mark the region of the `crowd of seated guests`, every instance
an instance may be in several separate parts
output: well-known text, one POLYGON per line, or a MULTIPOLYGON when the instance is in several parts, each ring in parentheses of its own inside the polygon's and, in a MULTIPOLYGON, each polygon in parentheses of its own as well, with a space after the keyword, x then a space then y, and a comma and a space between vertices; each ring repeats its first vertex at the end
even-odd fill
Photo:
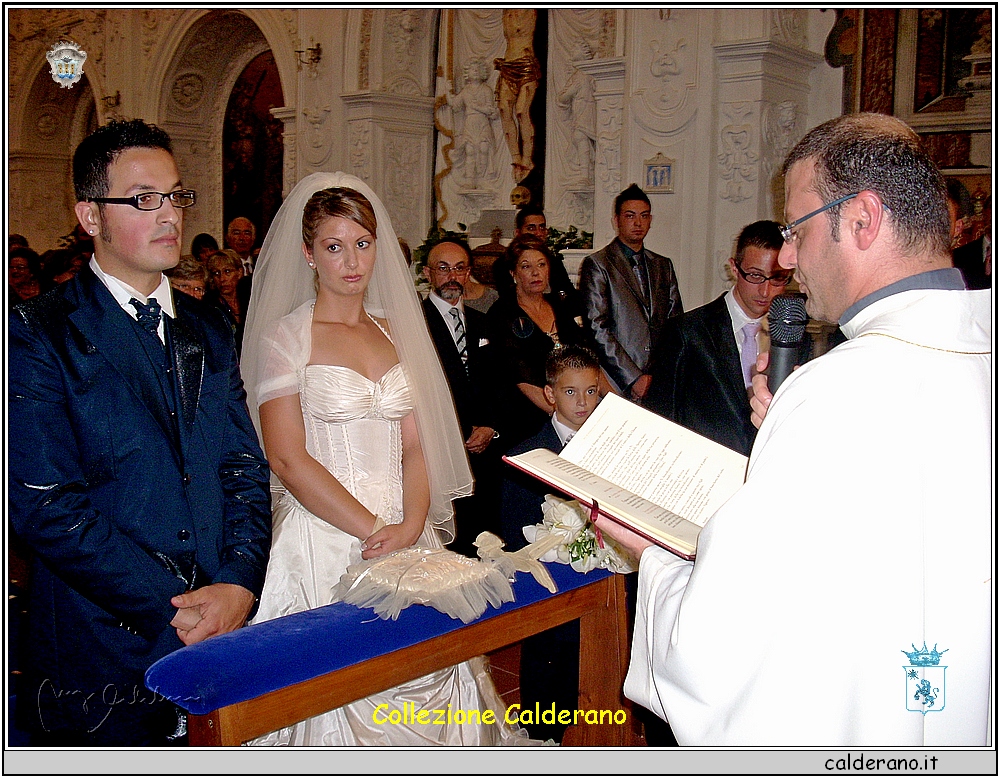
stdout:
MULTIPOLYGON (((9 298, 11 305, 35 296, 54 286, 70 279, 88 262, 93 253, 93 239, 77 226, 70 234, 60 239, 61 247, 46 251, 40 255, 30 247, 25 237, 15 233, 9 234, 8 257, 8 275, 9 298)), ((210 289, 208 259, 218 253, 227 254, 225 265, 231 265, 230 251, 221 252, 215 238, 207 233, 200 233, 193 239, 190 254, 183 255, 178 266, 166 272, 173 288, 201 300, 210 289)), ((222 308, 234 327, 245 316, 246 300, 240 306, 238 297, 234 299, 229 278, 212 287, 226 292, 217 293, 227 304, 222 308)), ((242 275, 242 264, 240 274, 233 283, 238 283, 242 275)))
POLYGON ((40 294, 43 289, 43 278, 41 262, 38 254, 27 246, 17 246, 9 250, 8 259, 8 276, 9 298, 12 305, 40 294))
MULTIPOLYGON (((61 238, 59 247, 40 254, 30 247, 28 241, 22 234, 10 233, 8 240, 8 298, 10 307, 31 298, 73 277, 90 259, 93 253, 93 238, 77 225, 71 233, 61 238)), ((182 256, 180 264, 166 273, 175 289, 201 299, 208 290, 208 258, 220 250, 214 237, 202 232, 192 240, 191 254, 182 256)), ((245 312, 245 304, 231 320, 237 321, 245 312)))
MULTIPOLYGON (((199 233, 192 241, 190 254, 183 255, 179 264, 165 273, 174 289, 206 302, 220 310, 231 327, 240 352, 243 329, 249 303, 251 277, 246 275, 241 259, 233 249, 220 249, 217 240, 209 233, 199 233)), ((8 259, 8 305, 12 307, 72 278, 90 259, 93 253, 92 237, 77 225, 70 234, 61 239, 61 247, 39 254, 29 246, 24 235, 9 234, 8 259)))
POLYGON ((38 295, 56 285, 70 279, 89 261, 93 251, 92 239, 79 227, 59 240, 62 245, 58 248, 49 250, 40 255, 28 245, 27 239, 18 234, 10 234, 8 241, 8 300, 10 307, 38 295))
POLYGON ((90 256, 71 248, 65 248, 47 252, 44 262, 44 267, 52 285, 57 285, 69 280, 75 276, 83 266, 89 262, 90 256))

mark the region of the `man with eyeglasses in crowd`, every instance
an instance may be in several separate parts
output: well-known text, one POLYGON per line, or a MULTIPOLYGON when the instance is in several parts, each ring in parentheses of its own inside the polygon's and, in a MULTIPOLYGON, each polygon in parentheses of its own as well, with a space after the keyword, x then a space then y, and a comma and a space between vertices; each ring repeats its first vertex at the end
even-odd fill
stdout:
POLYGON ((233 219, 227 227, 225 235, 225 242, 229 248, 236 252, 243 266, 245 278, 252 275, 259 250, 254 249, 256 238, 256 227, 250 219, 241 216, 233 219))
POLYGON ((782 242, 781 227, 777 222, 761 220, 744 227, 737 238, 735 256, 727 260, 736 282, 731 289, 710 303, 667 321, 651 361, 651 386, 643 404, 651 410, 745 455, 749 455, 757 431, 751 422, 748 390, 751 385, 751 371, 757 359, 763 323, 773 298, 784 291, 792 276, 791 271, 780 268, 777 261, 782 242))
POLYGON ((423 271, 431 287, 431 292, 423 302, 425 317, 452 393, 475 480, 475 491, 472 496, 456 500, 456 538, 450 547, 454 550, 475 557, 473 542, 480 532, 487 531, 500 535, 499 490, 499 458, 503 452, 498 444, 498 404, 489 343, 486 337, 486 315, 462 303, 466 284, 471 271, 471 250, 461 239, 450 238, 432 246, 423 271))
POLYGON ((840 116, 809 131, 784 161, 786 224, 778 260, 807 295, 806 311, 815 319, 839 323, 848 340, 792 373, 772 396, 762 375, 754 375, 751 405, 760 424, 744 486, 710 518, 700 536, 696 561, 687 562, 602 518, 597 525, 641 557, 635 635, 625 694, 670 721, 680 745, 871 747, 985 746, 991 737, 993 598, 992 436, 990 291, 966 290, 960 271, 951 266, 950 229, 944 180, 914 132, 900 120, 877 113, 840 116))
POLYGON ((177 649, 241 627, 250 615, 262 587, 270 546, 269 470, 249 417, 232 337, 222 317, 186 295, 173 295, 164 271, 179 263, 183 209, 195 204, 195 192, 183 188, 166 132, 138 120, 110 122, 83 140, 72 158, 77 219, 94 241, 94 256, 75 278, 15 308, 9 323, 9 508, 14 529, 32 551, 25 669, 17 696, 22 723, 38 746, 158 746, 183 744, 186 722, 179 708, 144 686, 144 673, 153 662, 177 649))

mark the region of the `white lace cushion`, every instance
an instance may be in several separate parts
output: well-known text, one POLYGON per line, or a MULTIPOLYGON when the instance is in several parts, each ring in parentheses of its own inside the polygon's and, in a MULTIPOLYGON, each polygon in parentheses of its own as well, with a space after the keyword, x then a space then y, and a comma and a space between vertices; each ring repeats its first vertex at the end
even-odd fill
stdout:
POLYGON ((494 565, 457 554, 448 550, 415 546, 349 567, 334 591, 334 599, 362 607, 372 607, 381 618, 395 619, 403 609, 413 604, 427 605, 467 623, 482 615, 488 603, 496 607, 515 598, 509 581, 494 565))

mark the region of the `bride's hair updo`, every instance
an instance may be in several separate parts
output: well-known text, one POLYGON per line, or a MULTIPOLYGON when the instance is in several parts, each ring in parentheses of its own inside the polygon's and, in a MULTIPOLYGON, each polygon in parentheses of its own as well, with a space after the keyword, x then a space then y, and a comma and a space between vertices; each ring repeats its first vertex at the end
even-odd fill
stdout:
POLYGON ((333 217, 345 218, 361 226, 375 238, 377 231, 377 220, 371 203, 364 195, 353 189, 342 187, 333 187, 315 192, 305 205, 302 218, 302 237, 305 244, 311 247, 319 225, 328 218, 333 217))

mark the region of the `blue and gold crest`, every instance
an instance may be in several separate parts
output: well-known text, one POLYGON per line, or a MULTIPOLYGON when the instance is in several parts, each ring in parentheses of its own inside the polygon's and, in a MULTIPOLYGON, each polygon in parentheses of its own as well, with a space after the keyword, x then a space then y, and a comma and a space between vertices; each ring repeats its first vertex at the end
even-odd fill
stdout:
POLYGON ((947 666, 940 666, 941 657, 948 649, 939 652, 936 643, 933 649, 928 649, 925 642, 920 650, 912 643, 913 652, 901 650, 908 657, 910 664, 903 667, 906 687, 906 709, 924 714, 943 710, 945 706, 945 673, 947 666))

